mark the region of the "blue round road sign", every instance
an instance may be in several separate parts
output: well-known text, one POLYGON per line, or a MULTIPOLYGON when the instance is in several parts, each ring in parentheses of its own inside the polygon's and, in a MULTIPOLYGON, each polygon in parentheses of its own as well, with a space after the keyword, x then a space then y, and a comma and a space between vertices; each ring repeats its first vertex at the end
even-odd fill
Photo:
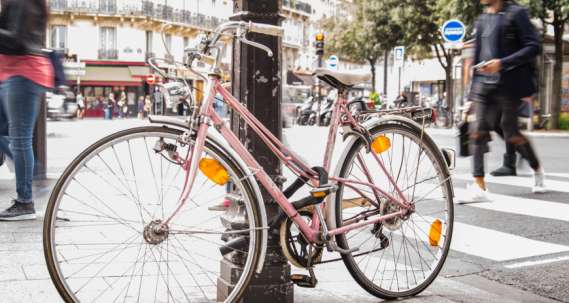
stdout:
POLYGON ((453 20, 449 20, 443 25, 442 30, 443 37, 446 41, 451 42, 456 42, 462 40, 465 35, 466 31, 466 27, 465 26, 460 20, 452 19, 453 20))
POLYGON ((338 57, 333 55, 329 58, 328 62, 331 67, 336 67, 338 65, 338 61, 339 63, 338 57))

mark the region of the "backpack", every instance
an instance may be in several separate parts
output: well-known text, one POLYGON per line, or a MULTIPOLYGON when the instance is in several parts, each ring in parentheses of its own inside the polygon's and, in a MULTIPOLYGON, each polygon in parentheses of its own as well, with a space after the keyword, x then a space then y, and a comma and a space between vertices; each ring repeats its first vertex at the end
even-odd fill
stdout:
POLYGON ((47 53, 52 65, 54 73, 54 77, 55 87, 58 87, 62 85, 66 85, 67 79, 65 75, 63 66, 57 54, 57 51, 53 50, 46 50, 47 53))

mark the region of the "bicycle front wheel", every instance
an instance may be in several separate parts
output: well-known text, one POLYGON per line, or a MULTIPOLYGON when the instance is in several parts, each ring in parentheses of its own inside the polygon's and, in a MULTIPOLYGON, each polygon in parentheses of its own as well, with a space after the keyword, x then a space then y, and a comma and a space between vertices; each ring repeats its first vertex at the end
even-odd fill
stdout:
MULTIPOLYGON (((369 131, 374 138, 385 136, 389 140, 391 147, 378 155, 381 161, 407 200, 411 202, 414 211, 404 216, 400 216, 373 224, 364 226, 336 236, 338 246, 345 249, 359 247, 359 251, 342 255, 343 260, 352 276, 366 291, 379 298, 390 299, 417 295, 431 284, 443 266, 450 246, 453 224, 453 208, 451 183, 446 165, 435 144, 429 137, 425 136, 421 147, 421 133, 415 129, 401 124, 388 124, 377 126, 369 131)), ((340 182, 336 196, 336 221, 337 227, 356 222, 364 217, 376 215, 386 215, 399 211, 400 206, 379 192, 367 187, 340 182)), ((361 138, 351 146, 340 172, 340 178, 372 183, 385 191, 397 199, 399 195, 371 153, 367 154, 361 138)))
POLYGON ((199 171, 188 201, 163 229, 162 224, 176 208, 186 182, 186 172, 175 156, 187 159, 192 145, 181 144, 178 139, 182 132, 176 129, 150 126, 123 131, 100 140, 77 157, 65 171, 54 189, 47 207, 44 228, 44 248, 49 272, 54 283, 65 302, 237 302, 253 274, 261 250, 259 205, 252 186, 237 164, 220 148, 206 140, 203 154, 198 157, 216 160, 226 171, 233 187, 233 193, 242 197, 242 202, 231 204, 228 210, 209 210, 222 202, 227 194, 225 186, 219 186, 199 171), (229 278, 221 274, 220 263, 225 260, 218 249, 234 236, 244 236, 250 244, 224 256, 240 264, 242 272, 229 278), (239 235, 224 233, 229 229, 240 230, 239 235))

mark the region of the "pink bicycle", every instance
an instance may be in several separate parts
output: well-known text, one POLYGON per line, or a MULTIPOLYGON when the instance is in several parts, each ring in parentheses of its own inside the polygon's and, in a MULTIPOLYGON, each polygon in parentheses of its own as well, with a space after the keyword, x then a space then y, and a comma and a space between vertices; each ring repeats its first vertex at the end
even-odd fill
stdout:
POLYGON ((186 301, 191 302, 238 302, 254 273, 263 270, 269 227, 281 232, 277 235, 285 255, 292 264, 309 271, 309 275, 296 275, 291 278, 298 286, 316 287, 314 267, 319 264, 342 260, 355 280, 372 295, 386 299, 416 295, 426 289, 439 274, 449 251, 453 227, 453 189, 448 166, 450 161, 423 130, 427 119, 433 116, 432 110, 413 108, 390 111, 365 111, 353 117, 344 105, 343 93, 355 84, 368 81, 371 76, 368 72, 316 70, 314 75, 338 89, 338 98, 334 103, 326 152, 321 167, 303 164, 219 83, 220 57, 226 45, 218 39, 225 34, 270 52, 266 47, 246 39, 246 33, 282 35, 282 27, 240 22, 223 23, 211 36, 200 35, 196 46, 185 50, 187 61, 180 64, 191 70, 193 61, 201 60, 212 64, 202 105, 193 100, 193 88, 183 81, 173 81, 162 86, 165 101, 171 106, 182 101, 192 114, 185 120, 153 115, 149 121, 162 125, 128 129, 109 136, 94 144, 78 156, 65 171, 55 187, 46 210, 44 230, 44 248, 49 271, 56 288, 66 302, 186 301), (284 192, 277 186, 213 109, 216 93, 221 94, 226 102, 270 148, 298 178, 284 192), (268 222, 258 182, 262 184, 281 207, 280 213, 268 222), (339 160, 331 163, 339 126, 344 140, 339 160), (310 195, 295 202, 288 201, 301 186, 310 186, 310 195), (226 199, 231 203, 223 212, 209 209, 226 199), (335 258, 323 258, 325 251, 340 254, 335 258), (228 181, 232 192, 225 192, 228 181))

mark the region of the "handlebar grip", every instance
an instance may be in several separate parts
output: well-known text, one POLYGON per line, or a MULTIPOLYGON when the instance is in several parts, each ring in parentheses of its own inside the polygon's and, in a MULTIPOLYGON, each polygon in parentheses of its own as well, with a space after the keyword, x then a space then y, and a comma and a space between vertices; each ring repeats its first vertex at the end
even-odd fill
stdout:
POLYGON ((275 36, 283 36, 284 34, 284 28, 279 26, 257 23, 250 22, 249 31, 250 32, 260 33, 263 34, 275 36))
POLYGON ((208 64, 213 65, 215 64, 215 58, 214 58, 210 56, 205 55, 201 55, 201 57, 199 61, 202 61, 208 64))

